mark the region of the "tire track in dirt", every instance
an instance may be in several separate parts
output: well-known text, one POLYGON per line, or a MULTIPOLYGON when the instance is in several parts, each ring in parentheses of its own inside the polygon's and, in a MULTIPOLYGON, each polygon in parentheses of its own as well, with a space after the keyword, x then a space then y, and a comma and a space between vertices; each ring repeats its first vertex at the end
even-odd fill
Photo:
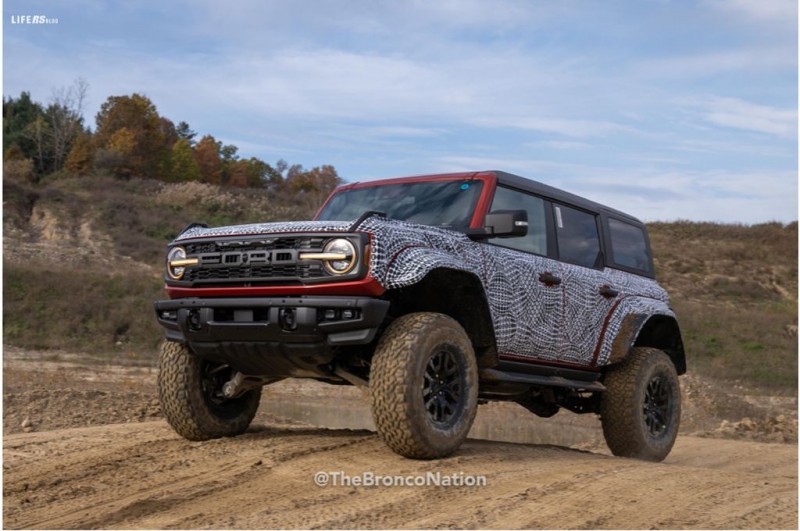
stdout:
POLYGON ((10 528, 366 528, 406 527, 523 528, 797 528, 797 446, 681 437, 666 463, 653 464, 555 446, 527 445, 470 440, 452 457, 435 461, 413 461, 392 454, 372 432, 261 425, 236 438, 195 443, 178 438, 163 421, 12 435, 4 437, 4 526, 10 528), (393 475, 455 474, 486 475, 488 487, 316 487, 312 479, 317 471, 393 475))
MULTIPOLYGON (((163 422, 142 424, 142 431, 151 434, 150 441, 132 443, 131 431, 140 431, 129 425, 118 425, 82 430, 63 430, 67 432, 87 432, 100 431, 115 433, 117 441, 88 447, 67 437, 67 451, 79 450, 78 454, 69 456, 56 466, 46 461, 27 463, 20 469, 26 476, 21 480, 8 479, 14 471, 14 464, 6 467, 6 493, 24 492, 23 505, 33 496, 38 500, 42 499, 49 505, 41 508, 43 519, 24 523, 24 527, 60 528, 65 527, 109 527, 165 505, 164 500, 174 504, 182 499, 191 500, 227 487, 226 480, 249 474, 257 461, 269 468, 272 464, 325 447, 325 434, 306 433, 301 440, 290 436, 272 437, 272 429, 240 437, 237 442, 247 442, 248 437, 259 439, 258 460, 248 458, 222 444, 232 440, 219 440, 202 443, 192 443, 179 438, 163 422), (53 504, 55 500, 74 498, 73 491, 61 487, 76 482, 82 483, 78 491, 84 493, 79 508, 63 513, 63 508, 53 504), (42 478, 34 483, 31 478, 42 478)), ((60 446, 59 432, 39 433, 45 441, 37 445, 60 446)), ((329 446, 334 448, 353 443, 338 436, 339 441, 329 446)), ((24 513, 31 515, 33 507, 26 507, 24 513)), ((13 516, 13 510, 6 510, 5 517, 13 516)))

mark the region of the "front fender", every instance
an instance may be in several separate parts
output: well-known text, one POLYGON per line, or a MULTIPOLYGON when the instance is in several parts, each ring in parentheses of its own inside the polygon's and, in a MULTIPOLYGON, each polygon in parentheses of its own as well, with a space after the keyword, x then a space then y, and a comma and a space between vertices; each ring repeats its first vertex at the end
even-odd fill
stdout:
POLYGON ((382 283, 387 289, 405 287, 418 283, 432 271, 438 269, 449 269, 471 273, 480 279, 480 268, 476 266, 480 263, 470 264, 468 259, 439 249, 418 246, 405 248, 398 253, 386 269, 382 283))
POLYGON ((370 264, 370 274, 375 278, 387 289, 394 289, 413 285, 421 281, 427 274, 436 269, 451 269, 471 273, 480 279, 484 279, 482 255, 480 245, 470 240, 464 235, 454 231, 393 220, 387 220, 373 217, 368 219, 359 226, 359 230, 369 232, 372 236, 372 252, 370 264))

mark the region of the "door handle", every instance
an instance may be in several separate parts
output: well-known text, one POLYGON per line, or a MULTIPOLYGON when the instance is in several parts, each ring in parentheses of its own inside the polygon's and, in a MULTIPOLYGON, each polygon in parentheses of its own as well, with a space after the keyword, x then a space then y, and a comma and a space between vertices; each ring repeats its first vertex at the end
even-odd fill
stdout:
POLYGON ((608 299, 614 298, 619 295, 619 291, 614 289, 607 285, 603 285, 599 290, 599 294, 604 297, 608 299))
POLYGON ((548 287, 560 285, 562 280, 558 277, 549 272, 544 272, 539 275, 538 280, 543 283, 548 287))

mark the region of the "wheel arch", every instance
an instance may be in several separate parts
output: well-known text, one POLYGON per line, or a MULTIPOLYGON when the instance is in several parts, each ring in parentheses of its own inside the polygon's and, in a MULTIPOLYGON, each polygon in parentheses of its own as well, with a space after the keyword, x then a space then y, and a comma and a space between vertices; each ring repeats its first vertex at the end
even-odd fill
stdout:
POLYGON ((496 341, 491 313, 482 283, 476 275, 466 271, 444 267, 440 267, 431 270, 418 282, 412 285, 391 290, 386 294, 392 302, 390 313, 394 318, 413 312, 436 312, 450 316, 462 326, 472 342, 479 368, 494 367, 499 361, 496 346, 496 341))
POLYGON ((684 347, 679 325, 674 316, 661 314, 650 315, 646 314, 633 313, 627 315, 623 320, 619 330, 612 344, 608 365, 613 365, 621 362, 630 357, 633 347, 650 347, 659 349, 665 352, 674 365, 678 374, 685 374, 687 369, 684 347))

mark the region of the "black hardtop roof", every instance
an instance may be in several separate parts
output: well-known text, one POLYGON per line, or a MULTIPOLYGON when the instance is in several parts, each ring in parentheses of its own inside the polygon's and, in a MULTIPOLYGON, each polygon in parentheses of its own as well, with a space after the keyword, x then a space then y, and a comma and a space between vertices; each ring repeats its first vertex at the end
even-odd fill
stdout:
POLYGON ((640 225, 644 225, 639 219, 630 215, 587 199, 540 182, 502 171, 493 170, 490 172, 497 176, 499 183, 505 185, 542 196, 567 205, 573 205, 579 208, 598 214, 602 212, 624 218, 640 225))
POLYGON ((499 184, 505 185, 525 191, 597 214, 603 213, 619 217, 644 227, 644 223, 636 217, 546 184, 503 171, 495 170, 485 170, 483 171, 470 171, 450 173, 416 175, 412 176, 351 183, 344 184, 335 191, 341 191, 357 187, 379 186, 399 183, 407 179, 413 179, 417 180, 431 178, 473 179, 479 176, 487 176, 492 174, 497 177, 499 184))

